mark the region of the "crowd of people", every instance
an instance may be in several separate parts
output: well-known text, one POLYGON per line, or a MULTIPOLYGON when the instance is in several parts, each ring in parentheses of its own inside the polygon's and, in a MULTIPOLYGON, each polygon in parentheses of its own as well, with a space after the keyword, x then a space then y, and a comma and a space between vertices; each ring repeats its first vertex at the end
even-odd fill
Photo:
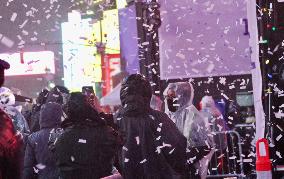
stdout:
MULTIPOLYGON (((134 74, 124 79, 120 92, 121 106, 117 112, 113 114, 104 113, 96 96, 80 92, 70 92, 66 87, 56 86, 50 90, 45 89, 40 92, 32 109, 24 113, 15 106, 15 98, 9 89, 2 87, 0 93, 0 179, 7 179, 117 179, 121 178, 128 179, 172 179, 195 178, 206 178, 208 166, 212 153, 218 150, 212 131, 221 131, 227 129, 222 120, 222 115, 215 105, 212 97, 206 96, 201 103, 201 112, 192 104, 194 93, 193 86, 189 82, 171 83, 164 92, 165 100, 165 112, 161 111, 161 102, 152 102, 157 99, 152 95, 151 85, 142 75, 134 74), (157 109, 150 108, 154 104, 158 105, 157 109)), ((0 86, 4 84, 4 70, 10 67, 5 61, 0 61, 0 86)))

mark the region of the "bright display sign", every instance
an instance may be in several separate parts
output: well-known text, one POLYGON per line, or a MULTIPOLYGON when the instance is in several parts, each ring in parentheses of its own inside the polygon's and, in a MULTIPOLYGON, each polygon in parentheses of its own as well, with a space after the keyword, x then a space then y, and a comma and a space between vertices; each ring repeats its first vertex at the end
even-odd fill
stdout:
POLYGON ((50 51, 41 51, 37 52, 26 52, 20 53, 4 54, 0 54, 0 59, 2 59, 6 61, 10 64, 11 68, 5 71, 5 76, 9 76, 30 75, 51 74, 55 74, 55 68, 54 53, 50 51))
POLYGON ((99 22, 94 22, 90 19, 83 19, 77 20, 69 19, 69 22, 62 23, 62 30, 63 52, 64 76, 64 83, 67 88, 73 91, 78 91, 84 86, 94 86, 96 82, 101 82, 102 75, 101 64, 101 56, 97 55, 97 51, 96 44, 101 41, 100 36, 100 26, 99 22))

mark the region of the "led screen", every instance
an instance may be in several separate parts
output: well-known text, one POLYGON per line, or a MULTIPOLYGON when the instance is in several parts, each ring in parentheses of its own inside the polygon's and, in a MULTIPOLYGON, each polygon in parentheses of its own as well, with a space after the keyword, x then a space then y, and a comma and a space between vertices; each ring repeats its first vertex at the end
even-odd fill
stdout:
POLYGON ((102 77, 101 64, 101 59, 100 55, 97 55, 97 47, 96 49, 97 42, 101 42, 100 35, 100 26, 99 22, 95 22, 90 19, 79 19, 73 18, 77 20, 72 22, 72 18, 67 22, 62 24, 62 30, 63 52, 64 76, 64 80, 65 86, 72 90, 80 90, 84 86, 94 86, 96 82, 100 82, 102 77))
POLYGON ((6 54, 0 54, 0 59, 2 59, 6 61, 10 64, 11 68, 5 71, 5 76, 9 76, 30 75, 35 75, 51 73, 51 74, 55 74, 55 68, 54 53, 50 51, 42 51, 38 52, 26 52, 20 53, 6 54))
POLYGON ((250 57, 249 38, 246 19, 247 13, 246 0, 216 0, 212 1, 204 0, 159 0, 161 7, 161 11, 162 25, 159 30, 160 48, 160 70, 162 79, 171 79, 197 77, 230 75, 245 74, 250 73, 250 66, 251 62, 250 57))

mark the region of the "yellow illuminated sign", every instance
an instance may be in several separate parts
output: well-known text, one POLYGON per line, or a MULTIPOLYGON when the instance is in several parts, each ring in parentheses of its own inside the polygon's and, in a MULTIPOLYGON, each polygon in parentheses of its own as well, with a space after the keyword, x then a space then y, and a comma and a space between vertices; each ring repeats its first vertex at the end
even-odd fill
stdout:
POLYGON ((106 53, 109 54, 119 54, 120 52, 120 42, 119 35, 120 35, 119 31, 119 27, 118 10, 116 9, 112 10, 105 11, 103 12, 102 29, 103 38, 103 42, 106 43, 106 53))

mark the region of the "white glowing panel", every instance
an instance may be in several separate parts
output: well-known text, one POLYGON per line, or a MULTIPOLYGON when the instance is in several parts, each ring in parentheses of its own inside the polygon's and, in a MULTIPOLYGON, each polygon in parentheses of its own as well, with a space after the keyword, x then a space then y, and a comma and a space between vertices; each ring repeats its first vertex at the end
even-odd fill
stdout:
POLYGON ((63 57, 64 71, 64 83, 67 88, 74 91, 79 90, 84 86, 93 86, 96 82, 100 82, 102 77, 101 66, 101 58, 97 54, 96 44, 100 39, 100 33, 96 30, 100 30, 99 23, 94 23, 89 19, 81 19, 80 23, 71 19, 71 21, 62 24, 63 57))
POLYGON ((42 51, 38 52, 26 52, 22 53, 22 58, 20 53, 6 54, 0 54, 0 59, 2 59, 6 61, 10 64, 11 68, 5 71, 5 76, 9 76, 30 75, 37 75, 51 73, 51 74, 55 74, 55 68, 54 53, 50 51, 42 51))

